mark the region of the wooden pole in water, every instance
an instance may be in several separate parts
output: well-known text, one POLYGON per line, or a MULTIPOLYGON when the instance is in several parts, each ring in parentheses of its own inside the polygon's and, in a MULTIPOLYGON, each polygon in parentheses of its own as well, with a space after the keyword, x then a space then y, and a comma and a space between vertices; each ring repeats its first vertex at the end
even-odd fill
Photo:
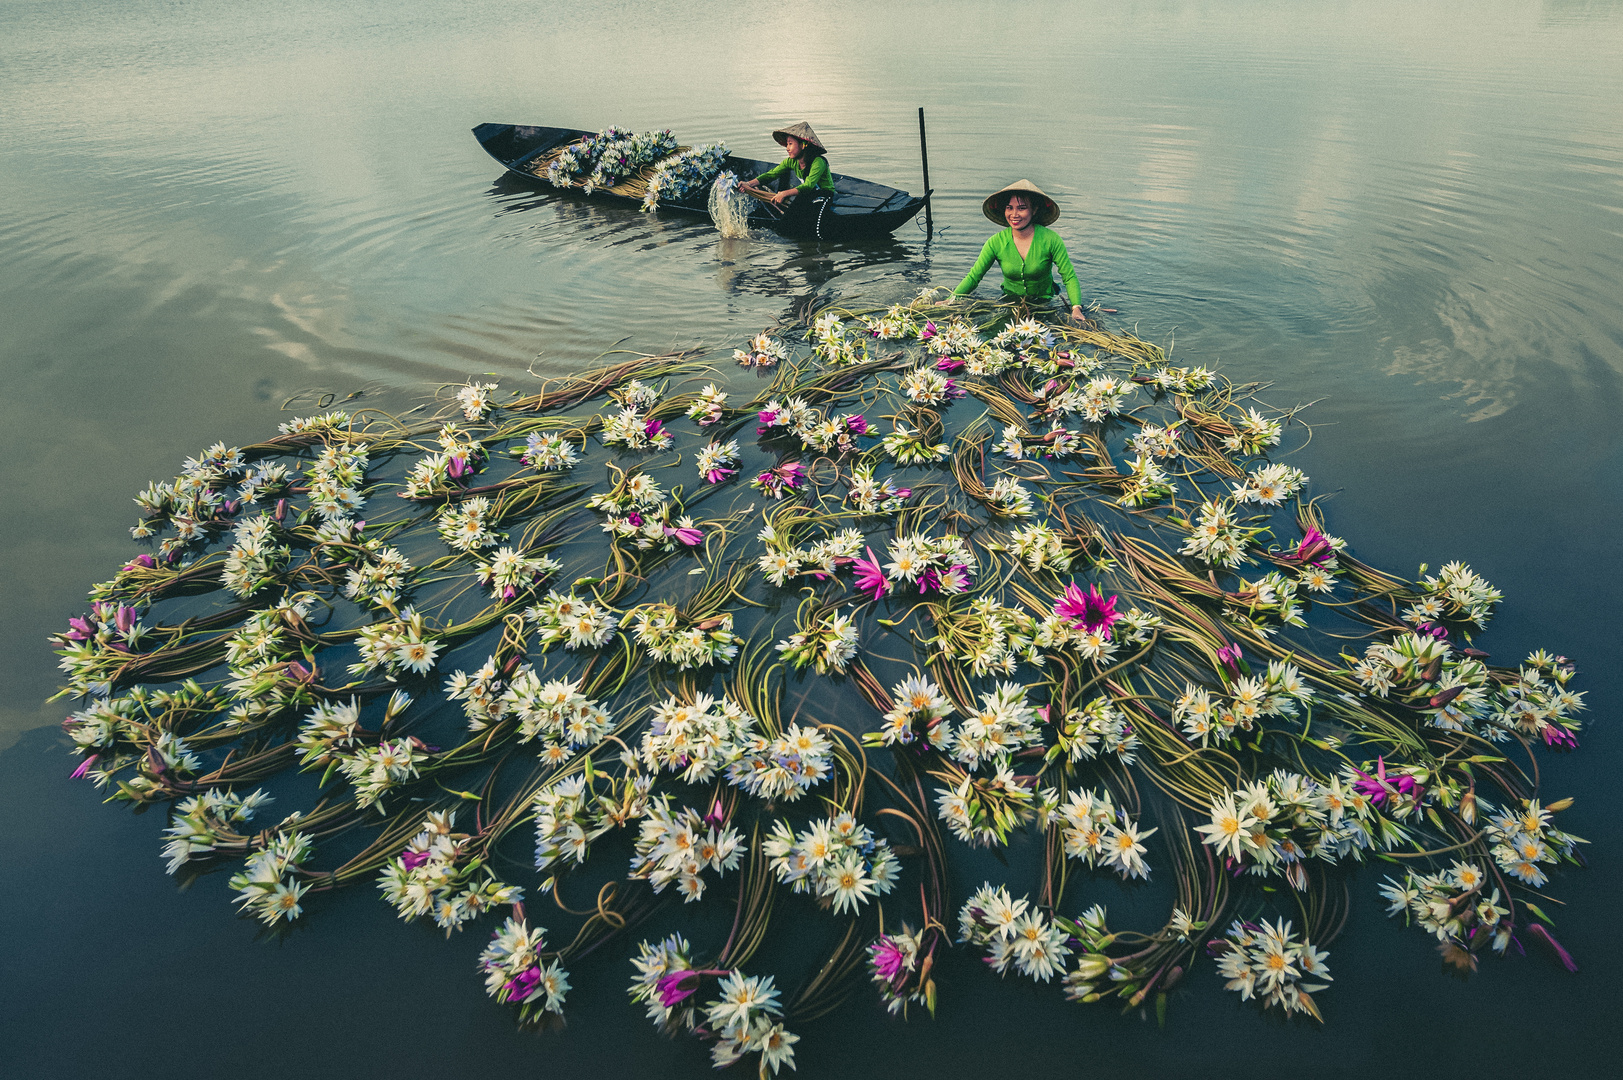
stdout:
POLYGON ((927 231, 927 239, 933 236, 933 220, 931 204, 931 191, 929 179, 926 133, 923 107, 919 107, 918 112, 921 154, 925 192, 925 207, 927 231))

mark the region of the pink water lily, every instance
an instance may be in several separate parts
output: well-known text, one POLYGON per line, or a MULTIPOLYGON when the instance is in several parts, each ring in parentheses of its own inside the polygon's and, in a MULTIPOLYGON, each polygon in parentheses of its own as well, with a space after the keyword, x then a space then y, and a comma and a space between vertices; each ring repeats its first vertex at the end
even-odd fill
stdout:
POLYGON ((1056 602, 1053 609, 1056 616, 1067 621, 1072 628, 1080 628, 1090 633, 1098 633, 1107 640, 1110 635, 1110 627, 1121 616, 1114 610, 1118 599, 1115 595, 1105 598, 1095 583, 1087 593, 1073 582, 1066 587, 1062 595, 1056 602))
POLYGON ((84 778, 99 759, 100 754, 92 754, 83 759, 70 775, 70 779, 79 779, 84 778))
POLYGON ((933 321, 928 321, 920 334, 920 341, 927 341, 936 336, 938 332, 936 326, 933 321))
POLYGON ((874 970, 886 982, 894 984, 900 982, 905 975, 906 956, 888 935, 879 938, 870 948, 874 970))
POLYGON ((399 859, 404 868, 409 871, 415 869, 429 861, 430 857, 429 852, 406 849, 400 854, 399 859))
POLYGON ((872 594, 871 599, 876 601, 883 597, 890 589, 891 585, 869 546, 866 550, 868 556, 866 560, 859 558, 854 561, 856 585, 859 589, 872 594))
POLYGON ((697 546, 703 541, 703 534, 700 529, 691 527, 674 528, 666 526, 664 532, 667 537, 673 537, 686 546, 697 546))
POLYGON ((1316 528, 1310 527, 1296 550, 1291 556, 1293 560, 1307 565, 1320 566, 1335 555, 1334 548, 1328 538, 1316 528))
POLYGON ((1243 673, 1249 673, 1249 668, 1243 659, 1240 646, 1236 643, 1221 647, 1217 652, 1217 658, 1231 677, 1238 677, 1243 673))
POLYGON ((948 356, 941 356, 934 367, 938 370, 950 373, 955 372, 965 366, 965 362, 961 359, 948 356))
POLYGON ((849 432, 856 435, 862 435, 868 433, 868 425, 864 417, 859 414, 844 417, 844 425, 849 432))
POLYGON ((705 474, 706 481, 712 484, 718 484, 723 482, 739 472, 737 468, 718 467, 707 471, 705 474))

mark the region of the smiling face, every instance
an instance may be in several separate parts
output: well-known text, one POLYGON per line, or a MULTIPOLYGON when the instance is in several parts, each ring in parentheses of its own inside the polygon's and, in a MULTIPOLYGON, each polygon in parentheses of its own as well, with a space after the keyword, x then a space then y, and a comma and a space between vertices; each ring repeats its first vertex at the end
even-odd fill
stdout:
POLYGON ((794 136, 786 136, 785 143, 785 147, 790 157, 798 159, 801 155, 806 145, 803 141, 794 136))
POLYGON ((1005 219, 1010 227, 1016 231, 1023 231, 1031 226, 1035 212, 1034 201, 1028 196, 1020 194, 1013 194, 1007 200, 1004 211, 1005 219))

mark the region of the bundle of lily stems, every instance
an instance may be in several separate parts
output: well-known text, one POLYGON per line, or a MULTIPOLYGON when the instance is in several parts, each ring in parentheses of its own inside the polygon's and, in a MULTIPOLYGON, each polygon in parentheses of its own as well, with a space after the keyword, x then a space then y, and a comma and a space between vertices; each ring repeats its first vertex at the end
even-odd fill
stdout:
POLYGON ((938 980, 951 950, 982 957, 999 975, 1054 985, 1072 1000, 1165 1011, 1169 992, 1199 963, 1257 1006, 1321 1017, 1330 943, 1347 919, 1349 887, 1376 890, 1462 971, 1532 940, 1571 967, 1537 899, 1551 876, 1581 855, 1539 787, 1538 755, 1575 746, 1583 704, 1567 659, 1543 653, 1500 664, 1475 645, 1502 596, 1460 562, 1409 580, 1367 566, 1330 527, 1305 475, 1285 461, 1309 430, 1210 369, 1179 367, 1153 343, 997 305, 938 306, 925 297, 887 309, 806 311, 731 353, 607 354, 605 367, 524 393, 470 381, 433 421, 345 411, 296 419, 254 446, 216 444, 137 496, 144 552, 90 591, 90 608, 57 637, 80 776, 135 807, 164 806, 168 871, 189 877, 224 869, 242 911, 283 932, 347 885, 376 888, 402 918, 491 935, 476 964, 489 994, 531 1025, 560 1019, 571 979, 622 980, 657 1025, 707 1040, 718 1066, 748 1058, 764 1074, 792 1064, 799 1029, 861 992, 901 1015, 974 990, 938 980))

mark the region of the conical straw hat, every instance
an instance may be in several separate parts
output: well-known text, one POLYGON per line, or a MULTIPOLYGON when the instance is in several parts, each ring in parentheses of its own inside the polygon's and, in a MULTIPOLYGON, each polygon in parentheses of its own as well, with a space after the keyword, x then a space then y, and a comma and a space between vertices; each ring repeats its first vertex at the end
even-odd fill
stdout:
POLYGON ((826 154, 827 150, 808 123, 801 122, 772 132, 773 138, 781 145, 786 145, 788 137, 792 136, 826 154))
POLYGON ((1038 202, 1038 209, 1034 216, 1034 224, 1047 226, 1059 218, 1059 209, 1053 199, 1027 179, 1021 179, 990 195, 983 203, 983 213, 989 220, 1003 227, 1007 224, 1002 211, 1006 197, 1015 192, 1034 196, 1038 202))

